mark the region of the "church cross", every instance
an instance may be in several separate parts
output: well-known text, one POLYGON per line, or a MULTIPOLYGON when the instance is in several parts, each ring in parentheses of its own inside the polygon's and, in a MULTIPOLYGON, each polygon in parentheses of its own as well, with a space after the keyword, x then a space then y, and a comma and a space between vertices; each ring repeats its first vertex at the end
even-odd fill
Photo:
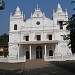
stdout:
POLYGON ((38 11, 39 6, 37 3, 37 9, 38 11))

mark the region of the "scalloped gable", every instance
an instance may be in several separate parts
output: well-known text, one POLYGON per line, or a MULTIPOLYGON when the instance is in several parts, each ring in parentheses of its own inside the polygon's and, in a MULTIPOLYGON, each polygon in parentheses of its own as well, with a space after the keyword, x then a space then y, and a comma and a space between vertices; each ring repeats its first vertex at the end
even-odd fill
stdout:
POLYGON ((35 11, 32 15, 31 13, 31 18, 37 18, 35 17, 40 18, 44 18, 45 16, 44 12, 43 14, 40 8, 39 9, 38 4, 36 9, 35 7, 35 11))

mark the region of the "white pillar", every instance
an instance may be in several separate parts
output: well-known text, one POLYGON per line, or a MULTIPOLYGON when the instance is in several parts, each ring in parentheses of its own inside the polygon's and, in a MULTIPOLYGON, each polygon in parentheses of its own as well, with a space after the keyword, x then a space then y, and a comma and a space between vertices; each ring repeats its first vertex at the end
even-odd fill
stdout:
POLYGON ((58 45, 59 44, 55 44, 55 56, 59 56, 58 45))
POLYGON ((30 61, 31 59, 31 45, 29 46, 30 52, 30 61))
POLYGON ((45 58, 46 56, 46 43, 45 45, 45 58))
POLYGON ((19 53, 20 45, 18 43, 18 56, 19 58, 19 53))

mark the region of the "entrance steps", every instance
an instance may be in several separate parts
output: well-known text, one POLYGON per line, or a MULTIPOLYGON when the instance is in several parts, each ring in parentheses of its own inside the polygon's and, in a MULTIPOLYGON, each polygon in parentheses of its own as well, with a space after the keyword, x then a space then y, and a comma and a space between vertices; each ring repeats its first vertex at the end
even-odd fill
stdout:
POLYGON ((25 64, 24 62, 23 65, 23 69, 27 70, 39 68, 48 67, 48 66, 50 63, 46 61, 45 61, 42 59, 34 59, 30 60, 26 60, 25 64))

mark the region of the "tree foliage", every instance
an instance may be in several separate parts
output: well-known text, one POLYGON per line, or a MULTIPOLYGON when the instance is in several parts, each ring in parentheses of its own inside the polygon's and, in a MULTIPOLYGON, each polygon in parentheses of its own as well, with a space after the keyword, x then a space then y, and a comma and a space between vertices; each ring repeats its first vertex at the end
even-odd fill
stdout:
POLYGON ((69 21, 67 28, 67 31, 68 29, 71 33, 72 30, 72 33, 75 29, 75 15, 74 13, 69 21))
POLYGON ((72 51, 72 53, 75 53, 75 15, 74 13, 68 23, 67 28, 68 31, 69 29, 70 33, 68 37, 67 35, 68 39, 69 40, 70 40, 68 45, 72 47, 70 47, 72 51))
MULTIPOLYGON (((68 45, 71 49, 73 54, 74 52, 75 54, 75 13, 74 13, 67 23, 68 24, 66 28, 66 29, 70 31, 70 32, 71 33, 66 36, 67 40, 69 40, 69 44, 68 45)), ((75 3, 75 0, 72 0, 71 3, 75 3)), ((72 9, 75 10, 75 8, 72 9)), ((66 40, 66 39, 65 38, 65 40, 66 40)))
POLYGON ((0 36, 0 42, 8 42, 9 40, 9 35, 5 33, 1 35, 0 36))

